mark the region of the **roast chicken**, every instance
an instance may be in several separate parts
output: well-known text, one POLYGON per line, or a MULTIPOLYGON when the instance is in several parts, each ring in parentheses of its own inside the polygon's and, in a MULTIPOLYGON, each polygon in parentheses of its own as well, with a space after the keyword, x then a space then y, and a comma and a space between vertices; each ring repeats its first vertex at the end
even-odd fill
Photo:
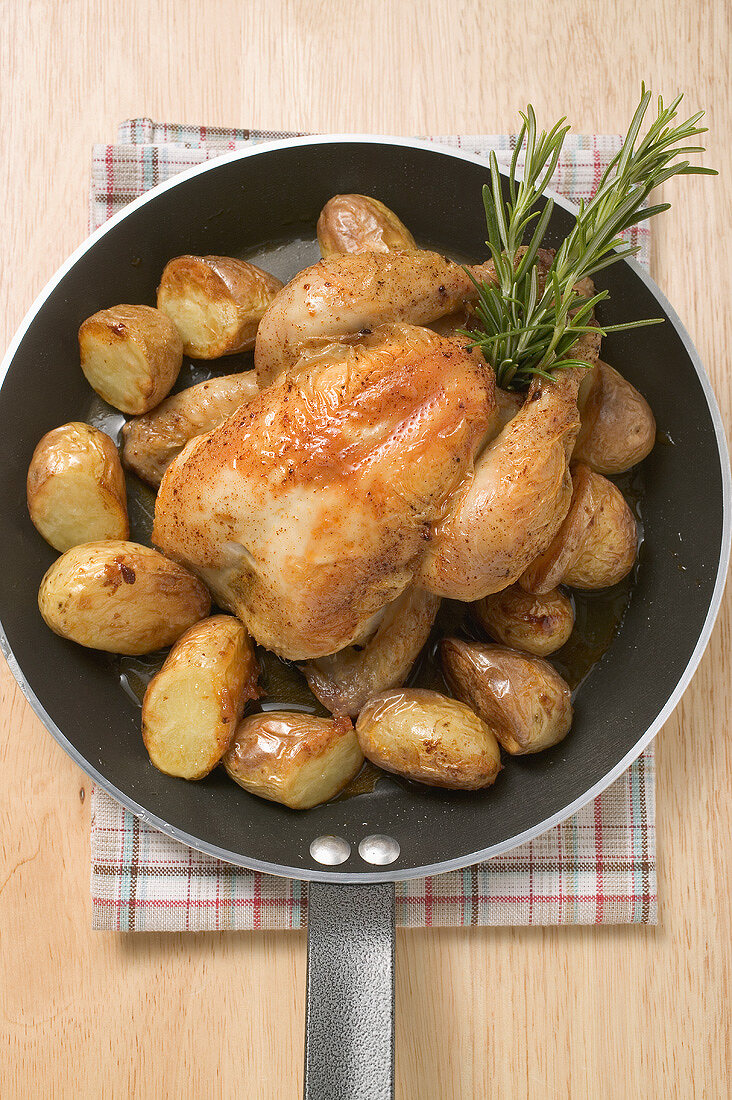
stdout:
MULTIPOLYGON (((581 370, 568 370, 534 383, 522 406, 496 391, 494 373, 464 338, 440 335, 422 326, 461 307, 476 291, 465 269, 432 252, 336 255, 300 273, 278 293, 260 323, 254 356, 262 391, 212 432, 191 440, 166 471, 157 498, 153 539, 165 554, 191 568, 208 585, 219 604, 241 618, 258 642, 285 658, 304 662, 370 642, 385 616, 393 621, 393 603, 412 587, 431 596, 475 601, 514 582, 553 539, 569 508, 572 490, 568 463, 580 426, 576 397, 581 370)), ((596 360, 599 341, 588 334, 579 353, 590 363, 596 360)), ((490 279, 492 264, 474 268, 475 277, 490 279)))

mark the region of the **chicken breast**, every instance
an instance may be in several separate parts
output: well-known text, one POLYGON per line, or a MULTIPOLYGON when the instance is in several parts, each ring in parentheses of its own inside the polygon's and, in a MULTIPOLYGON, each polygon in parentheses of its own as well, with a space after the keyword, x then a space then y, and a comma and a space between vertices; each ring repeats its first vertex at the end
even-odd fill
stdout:
MULTIPOLYGON (((330 339, 371 329, 384 323, 405 322, 415 325, 424 325, 459 310, 465 302, 475 300, 477 291, 469 275, 462 266, 434 252, 416 250, 410 251, 334 255, 301 272, 277 294, 260 321, 255 348, 255 366, 261 387, 268 385, 283 372, 293 366, 306 342, 324 337, 330 339)), ((477 280, 490 280, 494 275, 493 263, 489 261, 470 269, 477 280)))
POLYGON ((491 423, 495 405, 493 375, 479 354, 427 330, 405 325, 384 325, 368 335, 343 339, 306 352, 291 370, 208 435, 192 440, 165 473, 157 500, 153 540, 167 555, 193 569, 209 585, 219 604, 241 618, 259 643, 288 659, 305 660, 334 653, 367 636, 379 612, 411 583, 431 529, 442 518, 448 501, 472 470, 474 454, 491 423))

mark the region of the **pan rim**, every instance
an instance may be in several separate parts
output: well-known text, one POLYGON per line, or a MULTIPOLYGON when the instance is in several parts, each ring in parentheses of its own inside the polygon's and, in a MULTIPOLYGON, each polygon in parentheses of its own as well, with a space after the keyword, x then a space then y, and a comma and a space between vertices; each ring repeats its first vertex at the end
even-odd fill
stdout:
MULTIPOLYGON (((342 872, 273 864, 218 847, 179 829, 149 811, 106 779, 70 742, 43 707, 21 670, 0 621, 0 649, 31 708, 61 747, 91 779, 138 818, 181 843, 230 864, 284 878, 341 883, 371 883, 404 881, 463 868, 510 850, 533 839, 570 817, 614 782, 646 748, 676 708, 704 654, 717 619, 725 587, 732 537, 732 480, 728 444, 718 403, 699 355, 676 311, 652 278, 635 260, 622 260, 639 277, 667 315, 680 338, 700 382, 713 425, 722 477, 722 535, 715 583, 704 623, 687 665, 663 708, 635 744, 605 776, 564 808, 530 828, 489 847, 432 864, 373 872, 342 872)), ((388 135, 345 134, 341 133, 280 139, 222 155, 190 168, 146 192, 112 217, 76 248, 46 283, 23 318, 0 364, 0 389, 6 377, 16 353, 33 320, 61 280, 90 249, 120 222, 167 190, 226 164, 287 148, 343 143, 386 145, 422 150, 488 168, 486 158, 434 142, 388 135)), ((574 213, 577 206, 549 188, 543 193, 568 212, 574 213)))

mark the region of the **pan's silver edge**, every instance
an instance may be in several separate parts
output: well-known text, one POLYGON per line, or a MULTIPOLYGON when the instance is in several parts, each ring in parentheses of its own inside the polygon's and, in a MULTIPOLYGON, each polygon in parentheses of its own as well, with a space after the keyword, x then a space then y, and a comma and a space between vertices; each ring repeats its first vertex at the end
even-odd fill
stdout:
MULTIPOLYGON (((0 649, 30 706, 62 748, 106 792, 140 819, 172 838, 192 848, 228 863, 277 876, 312 881, 355 883, 402 881, 459 869, 510 850, 538 836, 571 816, 612 784, 646 748, 676 708, 708 645, 721 604, 729 563, 732 534, 732 480, 728 445, 721 415, 711 384, 698 354, 680 318, 652 278, 633 260, 626 261, 663 307, 680 336, 702 386, 713 423, 719 453, 723 495, 723 523, 719 562, 711 601, 700 636, 678 684, 659 715, 634 746, 608 774, 562 810, 499 844, 439 863, 410 868, 375 872, 339 872, 272 864, 241 855, 207 843, 175 827, 151 813, 113 785, 75 749, 47 713, 29 685, 12 652, 3 627, 0 622, 0 649)), ((74 264, 118 223, 163 192, 220 165, 288 147, 347 142, 393 145, 420 149, 487 167, 484 158, 432 142, 388 136, 336 134, 323 136, 285 139, 220 156, 179 174, 136 199, 108 221, 75 250, 44 287, 24 317, 0 365, 0 388, 23 337, 42 305, 74 264)), ((545 194, 570 213, 577 207, 548 188, 545 194)))

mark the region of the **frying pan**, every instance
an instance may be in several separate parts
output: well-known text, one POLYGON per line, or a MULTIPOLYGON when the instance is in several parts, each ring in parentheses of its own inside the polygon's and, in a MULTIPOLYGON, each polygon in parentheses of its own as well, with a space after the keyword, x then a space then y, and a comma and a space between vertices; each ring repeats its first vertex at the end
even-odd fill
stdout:
MULTIPOLYGON (((617 637, 578 691, 573 731, 563 743, 535 757, 513 758, 489 792, 459 793, 383 781, 372 793, 299 813, 245 794, 219 770, 197 784, 164 776, 149 765, 141 740, 139 708, 124 694, 109 656, 84 649, 51 634, 39 616, 36 600, 39 580, 56 555, 31 526, 25 503, 25 477, 32 450, 43 433, 64 421, 87 419, 93 396, 79 369, 76 333, 83 318, 118 302, 154 302, 158 279, 167 260, 181 253, 257 256, 266 241, 271 272, 285 279, 317 257, 313 228, 323 204, 336 192, 373 193, 399 214, 418 240, 456 255, 485 256, 481 187, 489 175, 480 158, 414 141, 345 136, 287 140, 222 157, 178 176, 125 208, 71 256, 34 303, 7 353, 0 379, 1 647, 27 699, 52 734, 83 770, 127 808, 177 840, 229 862, 265 872, 309 880, 308 1005, 305 1094, 314 1098, 392 1095, 394 881, 466 866, 528 840, 565 818, 608 786, 647 745, 674 708, 701 658, 720 604, 730 547, 730 479, 728 454, 719 412, 702 364, 677 316, 652 280, 633 262, 623 261, 602 273, 598 283, 611 292, 600 317, 606 321, 663 316, 666 324, 609 335, 602 351, 647 397, 672 446, 657 446, 645 463, 644 546, 635 588, 617 637)), ((556 195, 547 243, 558 243, 574 223, 570 204, 556 195)), ((238 368, 233 358, 215 365, 227 373, 238 368)))

